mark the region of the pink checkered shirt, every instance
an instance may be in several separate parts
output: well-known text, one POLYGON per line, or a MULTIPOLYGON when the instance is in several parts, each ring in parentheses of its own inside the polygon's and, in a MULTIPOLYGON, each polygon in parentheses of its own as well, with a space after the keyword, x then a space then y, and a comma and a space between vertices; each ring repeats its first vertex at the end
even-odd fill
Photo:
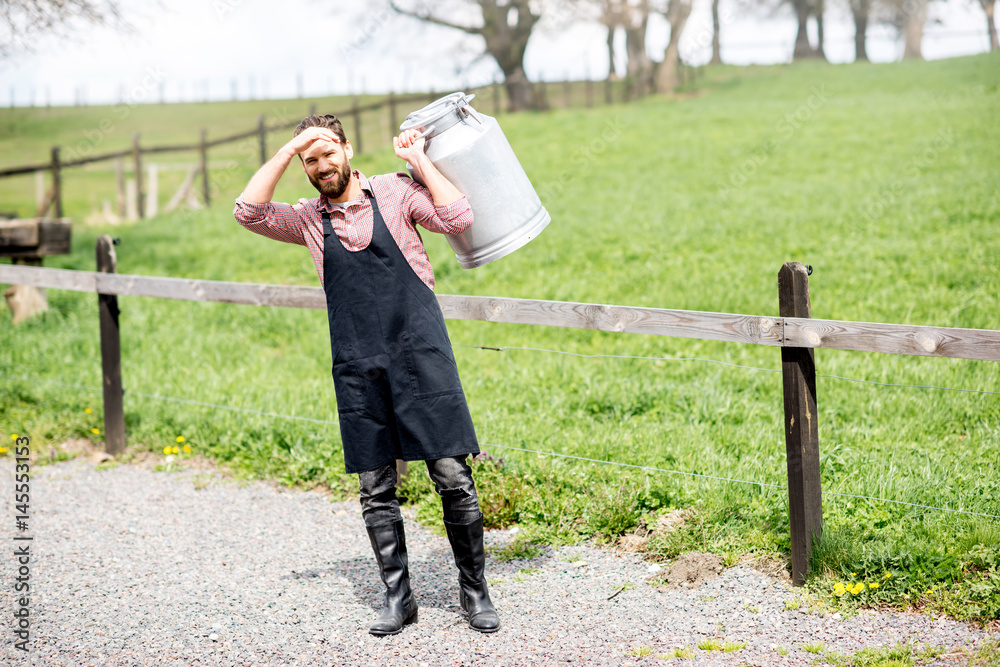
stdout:
MULTIPOLYGON (((373 232, 373 210, 364 191, 348 203, 345 210, 333 205, 323 196, 311 199, 300 198, 297 204, 276 203, 256 204, 237 198, 234 213, 237 222, 251 231, 275 240, 307 246, 323 285, 323 236, 322 211, 329 212, 332 226, 342 245, 349 251, 355 252, 365 249, 370 243, 373 232)), ((371 193, 376 199, 380 212, 391 235, 417 276, 433 290, 435 283, 433 271, 415 223, 430 231, 447 234, 458 234, 468 229, 473 221, 473 215, 465 197, 447 206, 435 206, 428 190, 403 173, 374 176, 369 179, 355 169, 354 175, 359 179, 362 189, 371 193)))

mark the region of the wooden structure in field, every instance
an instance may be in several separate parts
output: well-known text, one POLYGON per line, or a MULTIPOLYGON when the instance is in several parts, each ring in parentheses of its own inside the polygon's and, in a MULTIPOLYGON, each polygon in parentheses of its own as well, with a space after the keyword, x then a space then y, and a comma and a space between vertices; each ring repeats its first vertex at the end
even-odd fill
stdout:
MULTIPOLYGON (((52 219, 39 217, 26 219, 0 219, 0 257, 11 257, 14 263, 40 267, 45 256, 61 254, 69 254, 71 242, 71 222, 66 218, 52 219)), ((48 309, 48 304, 43 290, 37 286, 18 284, 7 289, 4 293, 7 303, 13 314, 13 322, 16 324, 48 309)))

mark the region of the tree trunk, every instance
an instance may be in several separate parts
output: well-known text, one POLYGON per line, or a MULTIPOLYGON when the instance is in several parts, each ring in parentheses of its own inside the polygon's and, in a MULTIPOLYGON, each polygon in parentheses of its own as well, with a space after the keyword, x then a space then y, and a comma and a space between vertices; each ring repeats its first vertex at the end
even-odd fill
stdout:
POLYGON ((808 20, 811 14, 812 9, 809 0, 791 0, 796 13, 798 27, 793 52, 793 60, 798 60, 802 58, 809 58, 815 56, 814 51, 809 42, 808 35, 808 20))
POLYGON ((679 75, 678 71, 679 59, 679 51, 678 47, 681 35, 692 9, 691 0, 671 0, 666 17, 670 27, 670 38, 657 72, 655 81, 657 92, 669 94, 679 85, 679 75))
POLYGON ((980 0, 987 18, 987 23, 990 40, 990 47, 991 51, 1000 50, 1000 41, 998 41, 998 34, 995 22, 994 7, 995 9, 995 0, 980 0))
POLYGON ((817 0, 815 14, 817 24, 818 44, 815 53, 816 56, 825 60, 826 59, 825 52, 824 16, 825 10, 825 4, 824 0, 817 0))
POLYGON ((720 42, 720 29, 721 27, 719 15, 719 0, 712 0, 712 7, 713 34, 712 43, 712 55, 710 64, 722 64, 720 42))
POLYGON ((534 89, 520 65, 509 72, 504 70, 505 86, 508 94, 509 104, 508 110, 513 112, 530 109, 539 109, 541 105, 534 89))
POLYGON ((855 62, 861 62, 868 61, 866 46, 866 35, 871 5, 871 0, 852 0, 851 5, 851 9, 855 26, 855 62))
POLYGON ((617 76, 615 65, 614 42, 614 37, 616 26, 612 25, 608 25, 607 47, 608 53, 609 65, 608 80, 614 80, 617 76))
POLYGON ((904 59, 923 59, 921 47, 922 43, 923 31, 927 16, 927 0, 906 0, 903 5, 904 11, 904 59))
POLYGON ((643 3, 640 15, 632 16, 629 24, 625 26, 627 51, 628 55, 627 76, 633 79, 636 83, 636 90, 639 95, 645 94, 654 85, 651 79, 652 63, 646 51, 646 37, 649 12, 648 3, 643 3))
POLYGON ((535 94, 524 72, 523 65, 525 51, 534 26, 540 18, 540 14, 532 13, 531 0, 475 0, 474 4, 480 8, 483 23, 481 27, 463 25, 435 15, 421 2, 418 10, 410 10, 400 7, 395 0, 390 0, 390 5, 396 12, 427 22, 459 30, 469 34, 481 36, 486 41, 486 52, 494 58, 505 77, 505 82, 510 98, 510 111, 538 108, 539 98, 535 94))

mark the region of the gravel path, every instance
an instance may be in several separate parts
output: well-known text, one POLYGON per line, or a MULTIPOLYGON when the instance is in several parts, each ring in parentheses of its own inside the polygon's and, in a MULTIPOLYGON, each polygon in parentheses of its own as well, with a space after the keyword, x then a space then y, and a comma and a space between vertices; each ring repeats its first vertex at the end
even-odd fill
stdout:
MULTIPOLYGON (((407 525, 412 581, 421 608, 419 622, 395 637, 375 638, 365 631, 381 601, 380 582, 356 502, 331 502, 320 493, 288 490, 265 483, 240 483, 212 471, 155 472, 143 465, 123 465, 98 472, 86 459, 35 468, 31 488, 31 651, 15 651, 11 631, 5 631, 0 659, 5 664, 58 665, 544 665, 557 664, 616 665, 714 664, 809 665, 818 657, 800 648, 815 641, 847 655, 865 646, 890 646, 910 640, 954 650, 941 664, 962 664, 954 652, 989 636, 965 624, 913 614, 863 613, 846 619, 794 609, 795 590, 740 565, 693 590, 658 591, 645 584, 648 564, 635 557, 584 547, 550 549, 530 561, 488 562, 488 579, 504 627, 492 636, 470 631, 457 605, 457 575, 446 540, 410 521, 407 525), (735 653, 699 650, 696 643, 710 638, 747 644, 735 653), (667 661, 661 657, 676 647, 687 647, 695 657, 667 661)), ((3 609, 14 609, 15 561, 7 556, 2 567, 3 609)), ((13 522, 13 493, 2 492, 0 511, 13 522)), ((490 531, 487 543, 500 545, 512 537, 508 532, 490 531)))

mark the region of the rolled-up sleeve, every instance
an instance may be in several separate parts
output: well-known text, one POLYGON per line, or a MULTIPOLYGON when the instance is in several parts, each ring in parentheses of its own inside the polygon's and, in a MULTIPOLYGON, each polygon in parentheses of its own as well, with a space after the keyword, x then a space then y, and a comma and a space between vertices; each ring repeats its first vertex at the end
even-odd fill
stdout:
POLYGON ((411 180, 407 186, 407 190, 403 200, 404 207, 408 212, 413 221, 432 232, 447 234, 459 234, 470 228, 474 219, 468 200, 465 196, 448 205, 436 206, 430 193, 425 187, 411 180))
POLYGON ((248 230, 266 237, 283 242, 301 245, 307 245, 304 234, 304 226, 307 220, 302 203, 291 205, 284 203, 254 203, 238 198, 235 203, 234 216, 239 223, 248 230))

